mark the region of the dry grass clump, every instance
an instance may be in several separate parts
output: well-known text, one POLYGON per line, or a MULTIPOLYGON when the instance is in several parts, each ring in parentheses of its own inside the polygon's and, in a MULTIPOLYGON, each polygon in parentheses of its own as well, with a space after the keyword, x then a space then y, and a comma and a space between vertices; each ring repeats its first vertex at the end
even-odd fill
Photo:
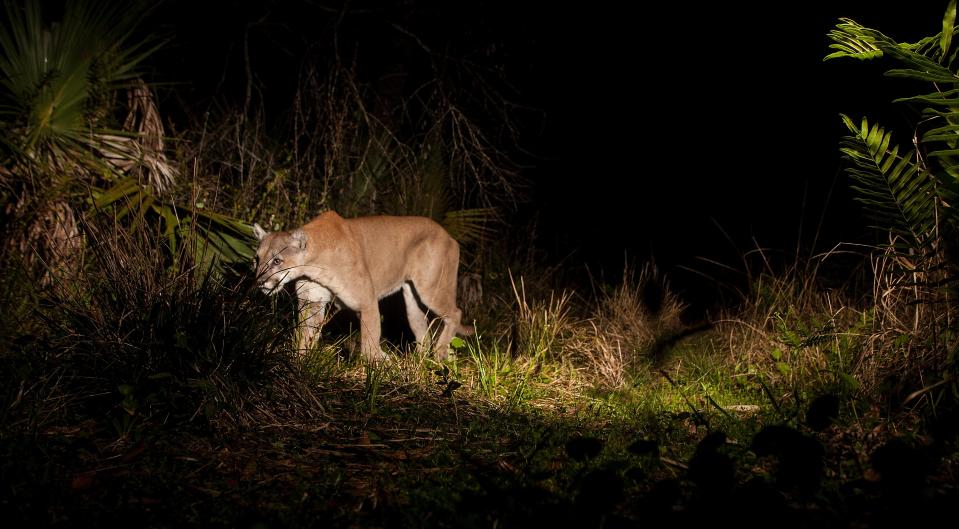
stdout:
POLYGON ((862 258, 870 264, 871 292, 857 296, 850 294, 847 285, 840 289, 825 289, 818 275, 821 260, 796 264, 784 271, 774 273, 770 270, 755 276, 739 307, 725 309, 716 320, 731 361, 793 388, 820 386, 866 396, 878 396, 900 402, 915 397, 943 376, 950 343, 948 329, 955 317, 946 292, 895 252, 887 251, 862 258))
POLYGON ((742 309, 724 309, 716 323, 725 343, 723 349, 727 351, 730 361, 754 369, 791 387, 800 381, 817 379, 818 375, 830 369, 828 357, 837 343, 837 319, 853 313, 842 303, 836 303, 835 295, 804 287, 809 286, 793 277, 763 276, 757 279, 751 299, 747 298, 742 309))
POLYGON ((570 349, 583 363, 599 384, 616 389, 628 383, 631 371, 648 360, 650 351, 656 342, 664 337, 677 332, 682 328, 681 316, 686 306, 669 288, 667 283, 659 274, 655 266, 647 263, 636 274, 634 269, 627 266, 624 270, 622 282, 612 289, 604 291, 597 297, 590 317, 584 320, 576 339, 570 345, 570 349))
POLYGON ((681 317, 685 306, 662 279, 653 265, 645 265, 637 275, 627 266, 620 284, 596 297, 591 306, 575 315, 570 309, 570 302, 577 297, 574 292, 565 291, 558 296, 551 290, 547 301, 529 301, 521 277, 519 289, 513 283, 516 305, 513 328, 514 353, 533 358, 558 358, 572 362, 594 378, 597 383, 607 387, 621 387, 629 381, 631 371, 647 359, 650 348, 663 337, 678 332, 682 327, 681 317))
POLYGON ((760 258, 763 268, 759 273, 746 272, 751 279, 738 305, 723 307, 714 321, 722 344, 717 348, 726 352, 728 362, 747 372, 796 390, 806 384, 814 385, 835 384, 844 381, 846 386, 856 384, 851 371, 860 358, 861 351, 854 345, 862 328, 857 326, 864 314, 858 304, 842 291, 822 288, 817 267, 799 261, 780 271, 774 270, 767 255, 760 249, 743 259, 748 264, 748 257, 760 258))
POLYGON ((594 321, 588 320, 590 327, 580 336, 580 340, 571 346, 571 350, 575 351, 583 360, 588 370, 601 385, 612 388, 623 387, 628 381, 629 368, 634 364, 636 357, 628 350, 624 353, 622 341, 600 330, 594 321))
POLYGON ((520 276, 518 288, 510 272, 509 276, 515 300, 515 305, 510 333, 513 355, 530 357, 536 360, 554 359, 562 356, 567 341, 578 325, 570 313, 570 302, 574 296, 573 291, 564 291, 558 295, 550 291, 548 300, 528 299, 524 279, 520 276))
POLYGON ((661 277, 655 265, 648 263, 641 267, 637 276, 634 269, 628 266, 624 270, 622 282, 610 291, 603 292, 598 300, 594 318, 598 324, 611 337, 625 345, 630 351, 641 351, 649 346, 661 335, 678 331, 683 325, 680 319, 687 306, 670 289, 667 282, 661 277))
POLYGON ((872 255, 870 261, 873 283, 868 309, 872 317, 870 331, 864 344, 864 364, 869 365, 870 385, 885 385, 907 401, 923 395, 926 390, 942 385, 955 375, 955 365, 950 365, 950 357, 954 363, 957 344, 955 332, 956 310, 954 285, 955 281, 954 270, 941 254, 932 256, 933 262, 923 262, 917 257, 912 258, 896 250, 892 242, 883 252, 872 255))

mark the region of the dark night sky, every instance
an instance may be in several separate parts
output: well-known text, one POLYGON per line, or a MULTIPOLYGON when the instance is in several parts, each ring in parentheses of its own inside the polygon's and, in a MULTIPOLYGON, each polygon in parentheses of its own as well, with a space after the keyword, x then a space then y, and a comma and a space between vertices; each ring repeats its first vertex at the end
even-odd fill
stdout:
MULTIPOLYGON (((393 37, 369 37, 393 32, 382 20, 397 20, 434 48, 469 49, 493 43, 522 104, 542 110, 545 120, 531 120, 524 135, 525 146, 541 158, 525 173, 535 184, 525 214, 539 217, 541 243, 554 259, 567 257, 570 264, 619 269, 626 255, 641 259, 653 256, 664 269, 693 264, 697 255, 734 262, 738 249, 750 249, 753 237, 763 247, 794 249, 803 217, 806 246, 822 216, 819 250, 841 240, 862 240, 866 231, 838 169, 839 112, 882 118, 888 124, 905 123, 904 110, 890 105, 898 86, 880 76, 879 66, 849 61, 822 63, 828 52, 826 34, 840 16, 848 16, 906 42, 938 32, 946 1, 900 2, 898 10, 885 7, 887 3, 863 0, 777 4, 773 8, 727 2, 663 2, 654 13, 630 2, 409 2, 352 2, 357 11, 375 5, 386 17, 351 16, 348 27, 367 40, 357 57, 372 64, 395 53, 393 37), (734 243, 726 240, 717 225, 730 235, 734 243)), ((265 98, 286 99, 303 57, 300 39, 282 36, 289 25, 294 33, 320 35, 330 30, 330 16, 307 19, 303 13, 336 12, 341 2, 265 2, 216 2, 205 4, 171 0, 159 14, 177 34, 167 59, 194 84, 198 101, 211 96, 225 72, 238 69, 243 31, 251 20, 264 20, 250 44, 265 98), (190 11, 188 19, 175 14, 190 11)))
POLYGON ((902 118, 889 103, 897 87, 881 77, 877 66, 848 61, 822 63, 827 51, 826 34, 839 16, 848 16, 909 41, 939 30, 942 5, 916 9, 905 23, 878 9, 876 2, 827 2, 828 6, 770 12, 720 3, 697 10, 684 3, 653 18, 600 11, 583 53, 565 68, 580 73, 579 81, 557 88, 562 95, 551 102, 558 110, 549 141, 559 159, 544 166, 540 179, 544 213, 560 246, 582 247, 584 252, 600 255, 601 263, 622 262, 624 248, 612 241, 626 240, 626 249, 639 256, 650 253, 666 266, 687 262, 695 255, 730 257, 731 246, 715 224, 731 235, 740 247, 750 247, 753 236, 762 246, 793 248, 805 213, 806 244, 827 205, 822 242, 857 239, 864 230, 838 168, 839 113, 902 118), (584 189, 579 183, 584 180, 597 183, 584 189), (581 216, 588 213, 594 220, 584 223, 581 216), (620 226, 615 230, 603 230, 602 226, 620 226), (557 100, 570 103, 565 109, 557 100))

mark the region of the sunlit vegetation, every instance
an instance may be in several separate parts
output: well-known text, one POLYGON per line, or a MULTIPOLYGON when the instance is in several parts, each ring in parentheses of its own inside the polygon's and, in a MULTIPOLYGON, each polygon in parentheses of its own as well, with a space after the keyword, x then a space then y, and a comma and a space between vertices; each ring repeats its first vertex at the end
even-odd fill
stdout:
POLYGON ((831 252, 776 266, 759 247, 731 266, 748 278, 729 303, 692 322, 685 303, 655 265, 626 265, 618 282, 578 286, 530 250, 529 230, 507 229, 524 185, 511 153, 508 118, 494 134, 484 116, 508 117, 507 103, 490 85, 466 86, 451 64, 413 94, 396 100, 374 92, 340 56, 302 71, 285 132, 274 131, 250 102, 205 116, 169 139, 151 90, 138 73, 154 44, 130 44, 137 20, 75 1, 60 25, 45 25, 38 1, 10 6, 0 36, 0 68, 5 75, 1 180, 5 240, 0 270, 0 516, 19 525, 172 527, 189 526, 631 527, 736 521, 737 526, 918 526, 954 510, 959 391, 956 328, 957 78, 952 1, 941 34, 908 46, 845 19, 832 34, 836 58, 891 59, 892 74, 931 84, 930 93, 901 100, 925 109, 916 146, 867 119, 843 118, 850 132, 841 145, 860 201, 890 242, 878 247, 840 245, 831 252), (265 297, 252 285, 250 224, 255 219, 276 230, 297 226, 327 207, 346 215, 377 213, 428 215, 441 222, 464 246, 459 302, 478 333, 453 342, 454 353, 445 364, 413 351, 404 332, 388 333, 390 362, 369 366, 352 353, 353 323, 346 313, 333 314, 320 344, 302 357, 295 350, 298 317, 292 296, 265 297), (823 281, 821 268, 839 256, 857 265, 844 284, 823 281), (61 59, 53 66, 36 59, 42 50, 61 59), (69 53, 84 44, 92 55, 69 53), (50 103, 64 96, 73 107, 50 103))

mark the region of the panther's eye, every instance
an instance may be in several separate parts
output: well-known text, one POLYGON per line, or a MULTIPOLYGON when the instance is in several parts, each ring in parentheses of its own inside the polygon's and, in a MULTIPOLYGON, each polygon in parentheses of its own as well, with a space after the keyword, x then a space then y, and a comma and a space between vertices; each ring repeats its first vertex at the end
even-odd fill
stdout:
POLYGON ((279 266, 282 262, 282 259, 276 257, 271 260, 271 265, 275 266, 279 266))

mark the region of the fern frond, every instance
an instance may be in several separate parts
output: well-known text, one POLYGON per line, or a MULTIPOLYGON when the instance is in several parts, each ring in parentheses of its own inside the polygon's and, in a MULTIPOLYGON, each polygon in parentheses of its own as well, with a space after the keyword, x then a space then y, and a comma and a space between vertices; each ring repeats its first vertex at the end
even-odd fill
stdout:
POLYGON ((931 105, 951 107, 959 105, 959 87, 946 90, 941 90, 931 93, 922 95, 899 98, 893 100, 893 102, 914 103, 923 103, 931 105))
POLYGON ((959 114, 959 110, 940 111, 928 108, 924 110, 923 114, 935 118, 929 121, 941 124, 938 126, 931 128, 922 134, 921 138, 921 142, 929 146, 930 151, 928 155, 933 157, 947 154, 945 151, 956 149, 959 145, 959 114))
POLYGON ((942 68, 937 65, 933 68, 930 68, 931 71, 924 71, 917 69, 893 69, 886 71, 885 76, 916 80, 927 82, 952 84, 959 83, 959 78, 946 68, 942 68))
POLYGON ((839 50, 826 56, 824 60, 847 57, 863 60, 875 59, 883 56, 883 50, 877 45, 877 40, 894 42, 877 31, 867 28, 848 18, 841 18, 835 29, 829 32, 828 36, 833 42, 828 48, 839 50))
POLYGON ((947 55, 951 44, 955 26, 956 12, 956 0, 951 0, 947 7, 946 12, 944 16, 942 25, 943 29, 940 35, 940 49, 942 56, 947 55))
MULTIPOLYGON (((870 125, 865 117, 859 126, 845 114, 842 118, 850 133, 842 139, 840 150, 854 165, 846 169, 854 182, 853 189, 859 193, 857 200, 865 206, 880 230, 888 229, 901 238, 909 247, 925 251, 931 250, 935 235, 937 211, 937 192, 935 179, 908 155, 901 155, 899 147, 892 142, 892 134, 876 124, 870 125)), ((912 153, 911 149, 902 152, 912 153)))
POLYGON ((915 43, 900 43, 876 30, 867 28, 848 18, 842 18, 835 28, 828 33, 828 38, 834 42, 828 48, 838 50, 826 56, 824 60, 839 58, 853 58, 861 60, 870 60, 885 57, 901 62, 906 68, 891 70, 885 75, 935 82, 957 83, 959 79, 951 70, 951 65, 955 60, 955 50, 950 56, 947 47, 944 52, 943 45, 947 43, 951 46, 952 36, 957 32, 955 28, 950 29, 948 38, 944 38, 942 33, 921 40, 915 43), (948 60, 943 59, 948 56, 948 60))

